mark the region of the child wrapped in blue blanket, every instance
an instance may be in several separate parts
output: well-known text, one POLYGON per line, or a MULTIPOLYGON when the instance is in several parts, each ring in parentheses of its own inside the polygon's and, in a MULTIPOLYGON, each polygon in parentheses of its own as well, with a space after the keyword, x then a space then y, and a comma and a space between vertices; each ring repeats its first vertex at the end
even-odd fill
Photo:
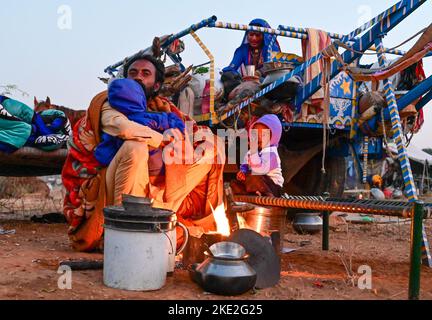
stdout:
MULTIPOLYGON (((117 79, 112 82, 108 89, 108 101, 112 108, 122 113, 130 120, 150 128, 161 133, 168 129, 175 128, 184 133, 185 126, 184 122, 174 113, 158 112, 148 111, 145 91, 144 87, 134 80, 130 79, 117 79)), ((124 141, 117 137, 112 136, 106 133, 102 133, 101 142, 96 148, 94 152, 95 157, 101 165, 108 166, 122 145, 124 141)), ((150 152, 150 157, 155 153, 159 150, 154 150, 150 152)))

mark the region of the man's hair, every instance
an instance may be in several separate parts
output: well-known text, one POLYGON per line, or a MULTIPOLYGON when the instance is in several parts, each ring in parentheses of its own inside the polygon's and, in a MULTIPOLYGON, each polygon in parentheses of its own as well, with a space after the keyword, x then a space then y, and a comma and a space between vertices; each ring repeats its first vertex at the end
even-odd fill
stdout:
POLYGON ((128 72, 131 65, 135 62, 140 60, 144 60, 148 61, 154 65, 156 70, 156 73, 155 80, 161 84, 163 84, 165 80, 165 67, 162 61, 158 59, 151 55, 143 55, 131 59, 126 62, 123 69, 124 74, 124 78, 128 78, 128 72))

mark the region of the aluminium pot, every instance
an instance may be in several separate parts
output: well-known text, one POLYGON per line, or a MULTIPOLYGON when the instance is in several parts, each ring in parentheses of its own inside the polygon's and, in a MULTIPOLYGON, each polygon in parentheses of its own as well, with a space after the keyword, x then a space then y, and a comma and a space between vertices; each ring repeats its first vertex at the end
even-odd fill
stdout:
POLYGON ((269 207, 254 205, 251 210, 239 213, 236 214, 245 220, 246 224, 246 228, 253 230, 258 233, 264 236, 272 236, 270 235, 276 232, 279 232, 280 236, 278 247, 283 248, 283 240, 285 236, 287 230, 286 226, 286 222, 287 208, 269 207))
POLYGON ((294 219, 293 224, 295 231, 301 234, 314 234, 319 233, 322 229, 323 222, 321 216, 320 218, 320 213, 297 213, 294 219))
POLYGON ((251 267, 247 261, 249 256, 241 245, 231 242, 220 242, 210 247, 210 252, 206 252, 207 259, 199 265, 196 264, 192 266, 191 277, 201 288, 207 292, 219 295, 230 296, 240 295, 245 293, 252 289, 256 284, 257 276, 255 270, 251 267))

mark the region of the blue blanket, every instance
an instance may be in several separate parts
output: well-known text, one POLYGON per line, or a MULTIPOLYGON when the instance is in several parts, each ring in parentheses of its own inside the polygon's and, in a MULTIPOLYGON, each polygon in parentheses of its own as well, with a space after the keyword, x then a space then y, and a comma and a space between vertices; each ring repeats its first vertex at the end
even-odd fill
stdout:
POLYGON ((11 153, 25 146, 29 146, 38 148, 47 151, 58 149, 64 146, 71 134, 71 130, 69 122, 65 114, 61 111, 52 109, 37 113, 32 109, 23 103, 5 96, 0 96, 0 151, 7 153, 11 153))
MULTIPOLYGON (((108 89, 108 100, 111 107, 125 115, 128 119, 150 128, 161 133, 170 128, 177 128, 184 133, 185 126, 182 120, 174 113, 156 112, 147 111, 147 102, 144 90, 138 82, 130 79, 117 79, 112 82, 108 89)), ((104 166, 108 166, 124 142, 122 139, 103 133, 101 136, 101 142, 95 149, 94 154, 99 163, 104 166)))

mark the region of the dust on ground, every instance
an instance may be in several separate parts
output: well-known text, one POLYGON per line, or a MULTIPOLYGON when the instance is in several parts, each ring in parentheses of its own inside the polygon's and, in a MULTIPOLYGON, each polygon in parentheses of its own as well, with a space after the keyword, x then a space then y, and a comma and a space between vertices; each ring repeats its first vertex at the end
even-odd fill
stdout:
MULTIPOLYGON (((235 299, 300 299, 329 299, 333 300, 346 299, 380 299, 407 299, 408 290, 410 235, 410 223, 397 223, 395 224, 343 224, 331 232, 330 241, 331 250, 325 253, 321 249, 321 235, 297 235, 291 228, 285 239, 285 247, 298 248, 295 252, 282 255, 282 273, 280 282, 276 287, 247 293, 235 299), (355 284, 359 275, 358 268, 363 265, 371 266, 372 272, 372 290, 360 290, 355 284)), ((60 261, 74 259, 103 259, 103 254, 91 254, 74 252, 70 249, 67 234, 67 226, 62 224, 49 225, 20 221, 1 222, 1 227, 7 230, 16 229, 16 234, 0 236, 0 299, 155 299, 188 299, 197 300, 230 299, 230 297, 222 297, 205 293, 190 279, 187 270, 176 270, 174 276, 168 278, 165 286, 162 290, 151 292, 131 292, 111 289, 103 286, 103 270, 91 271, 74 271, 72 277, 72 290, 59 290, 57 283, 60 276, 57 272, 60 261)), ((432 269, 422 266, 421 291, 421 299, 432 300, 432 269)), ((426 221, 427 234, 432 234, 432 222, 426 221)))

